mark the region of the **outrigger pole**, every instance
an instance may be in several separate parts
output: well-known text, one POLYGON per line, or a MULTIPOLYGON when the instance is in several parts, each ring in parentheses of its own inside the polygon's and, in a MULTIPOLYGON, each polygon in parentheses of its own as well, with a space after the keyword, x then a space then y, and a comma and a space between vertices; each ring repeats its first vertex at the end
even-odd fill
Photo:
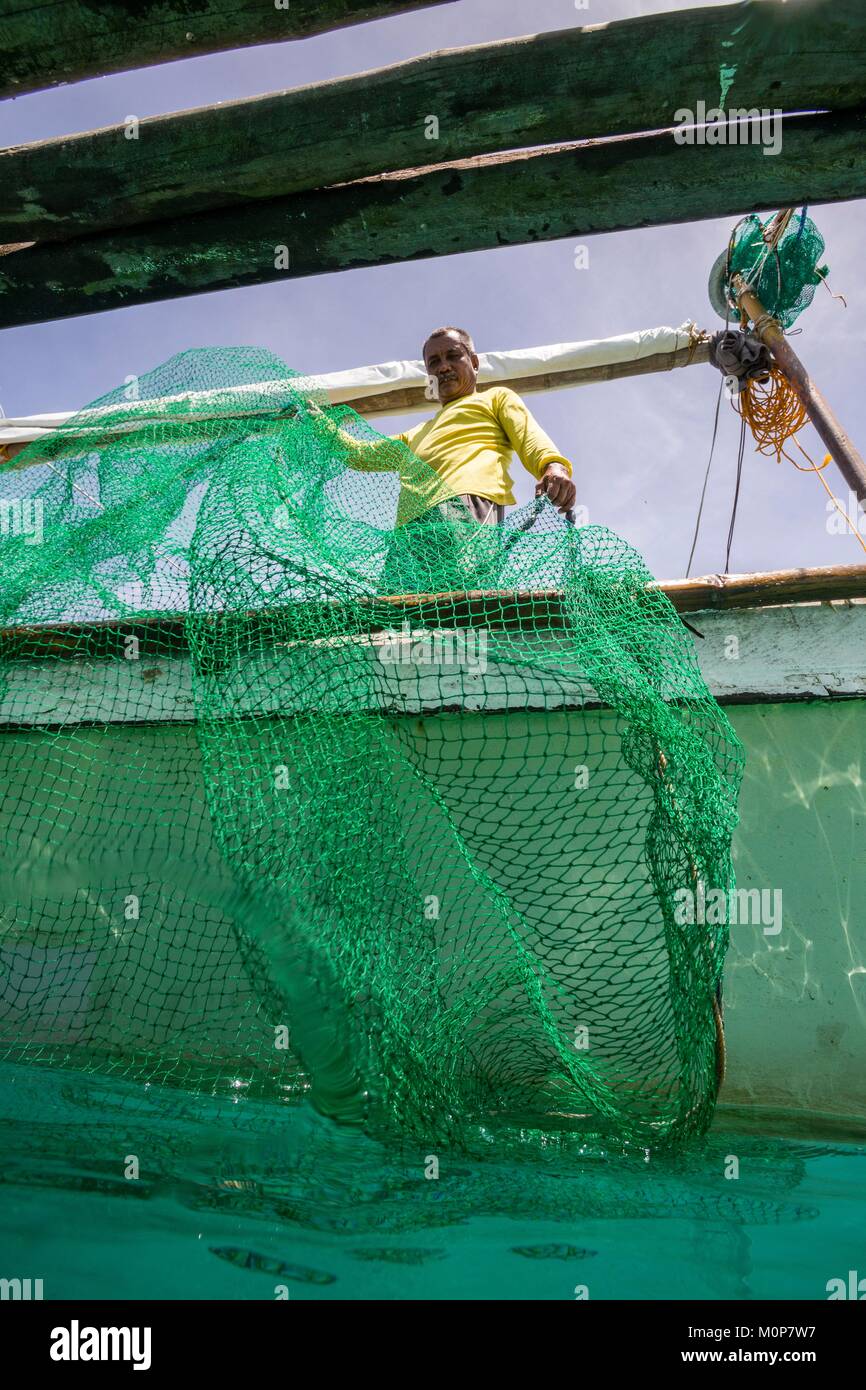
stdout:
POLYGON ((823 441, 849 487, 855 492, 860 502, 866 504, 866 464, 794 350, 776 318, 768 312, 740 273, 732 275, 731 286, 740 312, 750 320, 755 334, 765 345, 792 386, 817 432, 823 441))

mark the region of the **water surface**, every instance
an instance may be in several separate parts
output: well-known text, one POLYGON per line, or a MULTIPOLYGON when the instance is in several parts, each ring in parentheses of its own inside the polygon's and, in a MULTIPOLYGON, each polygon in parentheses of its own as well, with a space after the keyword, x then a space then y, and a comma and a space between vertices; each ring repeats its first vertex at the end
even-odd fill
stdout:
POLYGON ((862 1237, 866 1147, 846 1143, 761 1138, 717 1131, 680 1154, 581 1152, 581 1142, 518 1131, 485 1139, 490 1152, 474 1158, 407 1145, 399 1152, 322 1119, 306 1105, 277 1106, 236 1097, 208 1098, 58 1070, 0 1067, 0 1277, 42 1278, 45 1298, 70 1299, 576 1299, 826 1299, 827 1281, 865 1267, 862 1237))

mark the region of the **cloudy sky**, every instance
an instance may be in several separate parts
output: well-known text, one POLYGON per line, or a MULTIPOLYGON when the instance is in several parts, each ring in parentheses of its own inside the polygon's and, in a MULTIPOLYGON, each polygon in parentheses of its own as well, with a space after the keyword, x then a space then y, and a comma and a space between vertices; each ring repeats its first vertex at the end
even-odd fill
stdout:
MULTIPOLYGON (((300 372, 322 372, 418 355, 428 329, 447 321, 470 328, 481 350, 499 350, 606 336, 691 319, 709 330, 720 326, 707 300, 708 270, 727 242, 732 218, 587 238, 589 267, 576 270, 573 239, 262 285, 0 332, 0 404, 8 416, 76 408, 186 348, 249 343, 269 348, 300 372)), ((440 49, 667 10, 693 8, 699 0, 593 0, 579 9, 569 0, 458 0, 453 4, 292 43, 235 51, 89 81, 0 103, 0 145, 5 146, 116 124, 131 114, 144 117, 350 74, 440 49)), ((688 370, 531 396, 530 407, 575 467, 579 496, 592 521, 610 526, 639 548, 659 578, 683 575, 708 454, 719 378, 708 365, 688 370)), ((847 309, 820 289, 794 343, 862 452, 866 447, 866 391, 863 383, 866 304, 863 276, 864 210, 861 202, 816 207, 815 218, 826 240, 832 288, 846 295, 847 309)), ((758 455, 748 445, 731 571, 864 562, 855 537, 828 530, 826 496, 818 479, 758 455)), ((722 569, 735 475, 739 423, 725 403, 693 574, 722 569)), ((519 501, 531 496, 533 481, 514 463, 519 501)), ((802 438, 815 460, 825 452, 811 429, 802 438)), ((843 501, 848 491, 833 467, 826 475, 843 501)), ((382 428, 405 427, 396 417, 382 428)))

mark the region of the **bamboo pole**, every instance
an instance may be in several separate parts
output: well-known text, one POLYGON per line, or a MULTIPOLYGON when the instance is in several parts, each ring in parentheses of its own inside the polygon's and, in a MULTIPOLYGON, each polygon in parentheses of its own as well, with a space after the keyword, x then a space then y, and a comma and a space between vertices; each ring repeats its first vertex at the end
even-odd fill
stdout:
POLYGON ((731 283, 740 309, 752 322, 754 331, 766 346, 793 387, 816 430, 836 463, 846 483, 856 494, 861 503, 866 503, 866 464, 786 337, 778 321, 768 312, 740 274, 734 274, 731 283))
MULTIPOLYGON (((801 603, 866 600, 866 565, 851 565, 651 582, 649 589, 663 592, 679 613, 724 609, 756 608, 801 603)), ((566 620, 562 610, 562 593, 556 589, 540 590, 501 590, 399 595, 356 600, 354 622, 365 609, 370 617, 363 631, 380 631, 405 618, 420 623, 429 615, 439 625, 485 626, 493 622, 503 626, 561 628, 566 620)), ((87 634, 89 658, 119 653, 131 633, 139 638, 141 651, 156 655, 186 648, 186 619, 182 613, 169 613, 121 620, 114 618, 82 623, 71 622, 0 628, 0 639, 7 657, 29 651, 37 640, 41 650, 74 656, 81 652, 83 634, 87 634)), ((274 619, 274 610, 253 615, 265 625, 274 619)))
MULTIPOLYGON (((709 361, 709 335, 702 330, 695 329, 692 343, 681 348, 622 361, 613 361, 592 366, 551 370, 537 375, 508 376, 480 382, 481 389, 494 386, 505 386, 522 395, 669 371, 709 361)), ((433 408, 423 386, 414 384, 395 388, 387 392, 351 398, 339 403, 369 419, 433 408)), ((46 439, 51 433, 51 427, 34 425, 32 437, 5 442, 0 438, 0 470, 9 465, 37 439, 46 439)), ((79 438, 68 424, 75 414, 61 417, 56 428, 54 462, 63 456, 63 448, 57 447, 61 438, 70 453, 81 447, 79 438)), ((26 460, 16 467, 36 466, 43 460, 35 455, 30 462, 26 460)), ((153 417, 148 417, 144 423, 150 426, 153 417)), ((0 415, 0 435, 4 418, 0 415)))

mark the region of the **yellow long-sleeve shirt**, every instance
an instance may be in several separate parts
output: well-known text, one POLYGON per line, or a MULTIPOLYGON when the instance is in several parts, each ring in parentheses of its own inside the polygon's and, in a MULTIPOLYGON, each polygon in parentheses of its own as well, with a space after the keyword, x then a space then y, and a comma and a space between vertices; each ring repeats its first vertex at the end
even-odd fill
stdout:
MULTIPOLYGON (((506 506, 515 502, 510 470, 513 453, 537 480, 552 461, 562 463, 571 475, 572 467, 535 420, 520 397, 508 387, 499 385, 463 396, 443 406, 431 419, 393 438, 407 446, 417 458, 428 464, 433 473, 423 476, 401 474, 401 491, 396 522, 399 526, 445 498, 469 492, 506 506)), ((353 468, 376 471, 394 468, 393 450, 376 450, 376 442, 355 440, 357 451, 353 449, 347 461, 353 468)))

